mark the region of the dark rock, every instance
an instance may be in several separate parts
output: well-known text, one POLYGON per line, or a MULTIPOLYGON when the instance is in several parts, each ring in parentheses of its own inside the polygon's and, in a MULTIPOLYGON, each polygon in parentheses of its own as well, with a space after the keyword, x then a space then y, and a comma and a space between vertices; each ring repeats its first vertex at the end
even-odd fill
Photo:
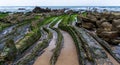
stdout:
POLYGON ((91 29, 95 28, 95 25, 91 23, 83 23, 82 26, 83 27, 87 29, 93 30, 91 29))
POLYGON ((120 39, 112 39, 111 42, 112 40, 112 44, 116 45, 120 44, 120 39))
POLYGON ((46 9, 41 8, 39 7, 35 7, 33 10, 34 13, 40 13, 47 12, 51 12, 51 9, 46 8, 46 9))
POLYGON ((102 28, 98 28, 96 31, 97 35, 100 36, 101 36, 101 33, 105 30, 102 28))
POLYGON ((105 37, 112 39, 117 37, 118 35, 117 31, 111 31, 109 32, 102 32, 105 37))
POLYGON ((120 32, 120 25, 119 25, 115 27, 117 28, 116 29, 120 32))

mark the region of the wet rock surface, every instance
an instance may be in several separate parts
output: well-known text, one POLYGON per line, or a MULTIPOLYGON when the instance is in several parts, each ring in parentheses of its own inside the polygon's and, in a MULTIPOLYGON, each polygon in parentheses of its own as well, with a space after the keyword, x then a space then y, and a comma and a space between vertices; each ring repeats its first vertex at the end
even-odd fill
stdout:
MULTIPOLYGON (((119 48, 120 41, 119 36, 120 38, 119 31, 120 33, 119 27, 120 29, 120 18, 116 15, 109 13, 96 13, 98 14, 92 13, 88 13, 90 14, 86 14, 86 16, 82 16, 82 13, 80 16, 82 17, 78 17, 79 19, 77 20, 81 19, 82 20, 79 20, 83 22, 77 26, 80 26, 81 24, 82 27, 90 31, 95 33, 97 35, 102 39, 108 42, 108 45, 110 45, 108 48, 108 49, 112 49, 109 51, 113 52, 111 54, 115 55, 112 57, 116 58, 116 56, 119 63, 120 59, 119 61, 120 57, 119 50, 120 46, 119 48), (87 22, 91 23, 91 24, 92 26, 89 26, 90 25, 85 23, 89 23, 87 22), (95 26, 93 27, 92 27, 93 25, 95 26)), ((105 47, 107 48, 107 46, 105 47)))

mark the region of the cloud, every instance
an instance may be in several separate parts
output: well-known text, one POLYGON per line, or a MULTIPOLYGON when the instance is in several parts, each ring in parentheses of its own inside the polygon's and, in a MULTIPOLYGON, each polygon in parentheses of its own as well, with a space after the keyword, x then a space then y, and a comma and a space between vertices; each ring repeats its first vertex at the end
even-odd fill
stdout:
POLYGON ((119 2, 120 4, 120 0, 115 0, 117 1, 113 0, 0 0, 0 6, 120 6, 119 2))

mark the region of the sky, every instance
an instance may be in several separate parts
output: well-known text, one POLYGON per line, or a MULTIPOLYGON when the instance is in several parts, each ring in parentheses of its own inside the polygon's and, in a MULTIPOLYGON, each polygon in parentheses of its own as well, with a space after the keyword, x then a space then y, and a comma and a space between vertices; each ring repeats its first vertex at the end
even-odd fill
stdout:
POLYGON ((120 0, 0 0, 0 6, 120 6, 120 0))

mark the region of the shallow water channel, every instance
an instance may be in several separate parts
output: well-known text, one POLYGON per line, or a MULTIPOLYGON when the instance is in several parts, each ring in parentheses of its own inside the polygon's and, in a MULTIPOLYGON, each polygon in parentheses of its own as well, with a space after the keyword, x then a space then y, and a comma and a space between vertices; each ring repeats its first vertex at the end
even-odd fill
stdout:
POLYGON ((72 38, 67 32, 63 31, 60 32, 63 34, 64 40, 63 48, 62 48, 59 58, 58 56, 58 61, 57 59, 56 65, 79 65, 77 53, 76 49, 75 44, 72 38))
POLYGON ((54 49, 56 45, 55 46, 57 38, 57 33, 53 30, 49 28, 49 29, 53 34, 53 38, 50 42, 48 47, 44 49, 45 52, 40 56, 39 56, 33 65, 50 65, 50 60, 53 53, 53 49, 54 49))

